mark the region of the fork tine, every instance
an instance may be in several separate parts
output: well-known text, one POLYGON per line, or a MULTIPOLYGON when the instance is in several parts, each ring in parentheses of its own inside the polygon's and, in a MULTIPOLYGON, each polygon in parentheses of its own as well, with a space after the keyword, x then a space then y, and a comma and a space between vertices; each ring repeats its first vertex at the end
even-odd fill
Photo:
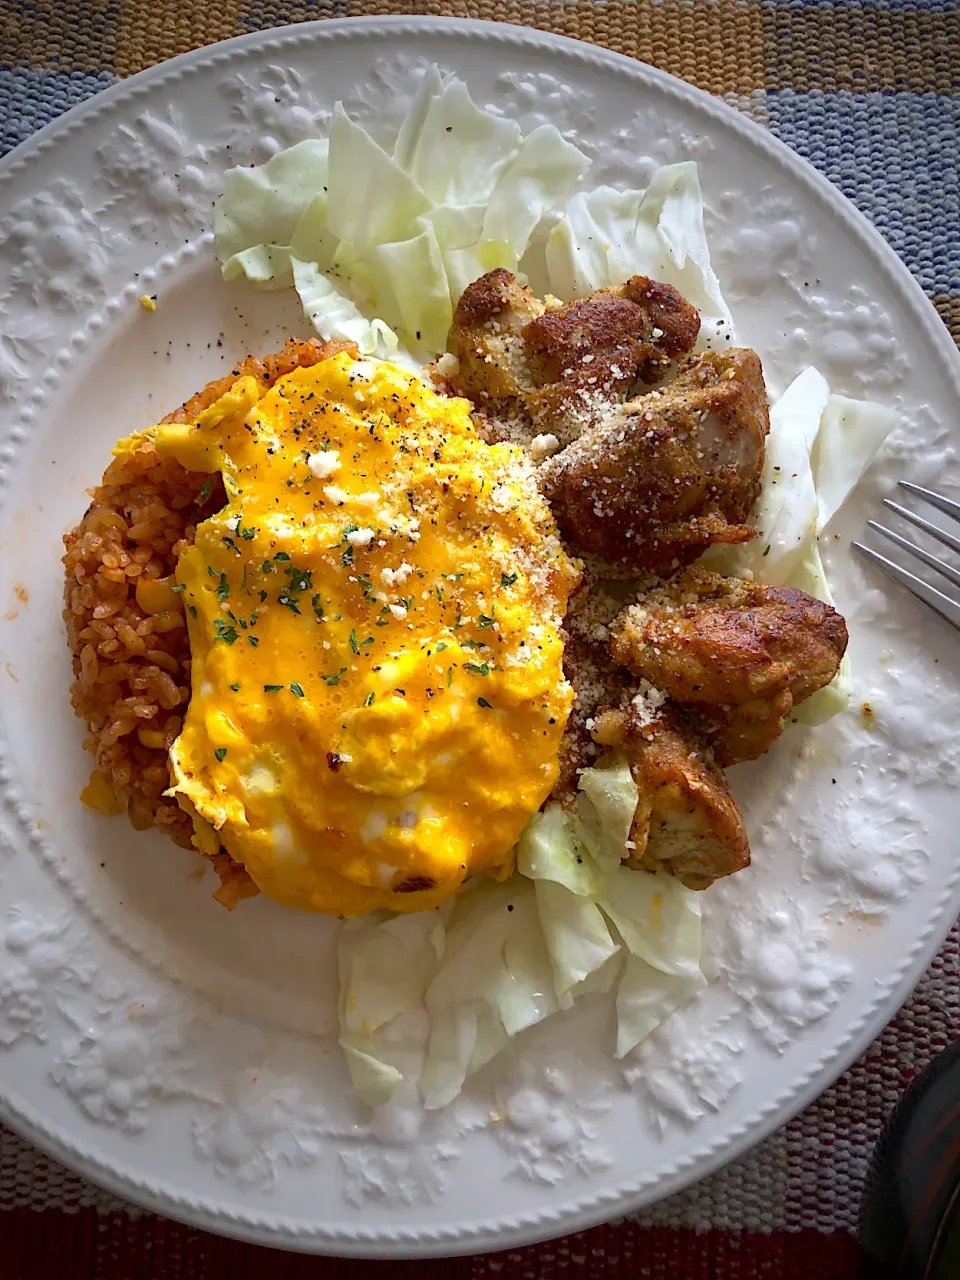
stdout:
POLYGON ((960 502, 945 498, 935 492, 914 483, 902 480, 898 482, 899 487, 921 498, 946 514, 960 520, 960 502))
POLYGON ((916 544, 873 520, 869 520, 867 524, 871 528, 948 579, 954 585, 960 588, 960 571, 947 564, 916 544))
POLYGON ((960 538, 945 531, 901 505, 890 499, 883 499, 884 505, 901 517, 955 552, 960 553, 960 538))
POLYGON ((913 574, 861 543, 853 542, 851 546, 913 595, 931 608, 956 629, 960 630, 960 603, 954 601, 913 574))

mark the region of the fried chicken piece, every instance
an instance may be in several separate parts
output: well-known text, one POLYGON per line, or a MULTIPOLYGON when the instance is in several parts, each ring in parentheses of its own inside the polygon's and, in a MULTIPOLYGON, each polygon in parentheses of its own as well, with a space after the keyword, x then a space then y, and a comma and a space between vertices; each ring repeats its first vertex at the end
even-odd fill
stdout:
POLYGON ((496 269, 469 285, 457 303, 448 344, 460 367, 449 379, 452 390, 472 400, 484 418, 484 431, 489 439, 515 439, 529 447, 537 436, 555 439, 554 448, 568 444, 612 404, 622 403, 638 379, 650 384, 660 379, 673 359, 689 350, 697 339, 700 315, 671 287, 638 275, 619 286, 599 290, 582 299, 549 308, 505 269, 496 269))
POLYGON ((677 702, 691 705, 700 717, 719 764, 758 758, 780 734, 782 720, 794 707, 834 679, 847 645, 847 630, 843 619, 832 607, 794 588, 769 586, 695 569, 688 569, 623 612, 612 627, 611 652, 615 660, 677 702))
POLYGON ((609 711, 599 716, 596 733, 606 744, 625 748, 639 798, 631 836, 635 849, 629 864, 642 870, 672 874, 691 890, 705 890, 716 880, 741 870, 750 863, 750 848, 742 816, 722 774, 680 709, 666 704, 651 713, 642 696, 631 702, 627 711, 609 711))
POLYGON ((756 760, 772 747, 783 732, 785 719, 790 713, 794 705, 789 690, 767 699, 754 699, 744 703, 724 705, 688 704, 686 710, 690 719, 696 723, 699 732, 709 747, 717 764, 724 768, 739 763, 756 760))
POLYGON ((561 446, 566 446, 602 415, 606 407, 623 401, 638 380, 650 386, 663 377, 672 360, 693 348, 701 325, 698 313, 671 287, 638 275, 619 286, 605 288, 543 314, 524 328, 523 339, 528 366, 536 388, 526 395, 527 408, 538 432, 554 435, 561 446))
POLYGON ((760 359, 751 349, 734 349, 724 352, 708 352, 688 360, 677 379, 664 388, 624 404, 543 465, 538 472, 542 490, 549 499, 558 524, 576 554, 593 553, 619 571, 668 574, 689 563, 715 542, 739 543, 751 540, 756 533, 746 522, 759 493, 769 415, 760 359))
POLYGON ((511 273, 499 267, 468 285, 457 303, 448 339, 449 351, 459 360, 459 371, 449 380, 455 393, 471 399, 480 411, 508 418, 525 415, 525 397, 533 385, 527 363, 522 334, 527 324, 543 315, 545 306, 528 287, 519 284, 511 273))
POLYGON ((598 577, 594 567, 587 563, 580 586, 570 599, 563 629, 564 649, 564 672, 574 691, 574 700, 560 747, 560 771, 551 795, 563 804, 573 803, 579 784, 579 770, 594 765, 601 750, 591 735, 592 724, 602 709, 619 706, 632 683, 629 673, 611 661, 609 647, 612 624, 622 611, 626 596, 619 583, 604 582, 598 577))

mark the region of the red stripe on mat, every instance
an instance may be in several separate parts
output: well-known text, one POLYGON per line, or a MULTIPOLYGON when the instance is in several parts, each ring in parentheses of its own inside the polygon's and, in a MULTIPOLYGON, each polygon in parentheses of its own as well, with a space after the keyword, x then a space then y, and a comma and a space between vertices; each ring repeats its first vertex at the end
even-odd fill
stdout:
POLYGON ((465 1259, 379 1263, 321 1258, 279 1252, 227 1240, 153 1216, 103 1215, 89 1208, 72 1213, 19 1209, 0 1212, 0 1272, 5 1280, 314 1280, 358 1280, 367 1276, 383 1280, 482 1280, 495 1276, 503 1280, 779 1280, 856 1280, 859 1271, 857 1243, 848 1235, 811 1232, 769 1234, 641 1228, 629 1222, 599 1228, 529 1248, 465 1259))

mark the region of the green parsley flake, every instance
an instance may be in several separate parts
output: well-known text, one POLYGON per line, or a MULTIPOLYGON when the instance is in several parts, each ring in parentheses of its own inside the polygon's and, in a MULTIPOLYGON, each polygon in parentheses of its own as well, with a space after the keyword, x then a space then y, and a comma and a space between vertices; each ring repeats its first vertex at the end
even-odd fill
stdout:
POLYGON ((334 675, 326 675, 322 677, 326 685, 331 686, 335 686, 339 684, 342 675, 347 671, 347 667, 343 667, 334 675))
POLYGON ((489 675, 490 668, 488 662, 478 664, 471 662, 465 664, 465 669, 468 673, 483 676, 489 675))
POLYGON ((375 699, 375 692, 370 692, 367 696, 364 702, 364 707, 370 707, 373 703, 375 699))
POLYGON ((235 682, 230 685, 230 689, 235 692, 239 691, 241 685, 237 682, 235 682))
POLYGON ((514 584, 518 579, 518 573, 513 573, 509 575, 501 573, 501 585, 504 587, 508 587, 514 584))
POLYGON ((290 686, 290 690, 293 695, 298 698, 304 698, 305 696, 304 691, 299 683, 291 682, 290 686))
POLYGON ((492 704, 483 697, 479 697, 477 700, 478 705, 483 708, 492 709, 492 704))
POLYGON ((216 592, 216 596, 219 602, 223 602, 230 597, 230 586, 225 574, 221 572, 216 592))
POLYGON ((352 629, 350 633, 349 642, 352 650, 354 654, 359 655, 360 651, 360 647, 355 629, 352 629))
POLYGON ((259 643, 259 637, 248 635, 247 638, 249 644, 253 647, 257 647, 259 643))
POLYGON ((263 685, 263 691, 267 693, 273 693, 282 691, 284 685, 274 684, 263 685))
POLYGON ((494 618, 481 613, 478 618, 477 623, 479 629, 488 629, 494 625, 494 618))
POLYGON ((227 748, 217 748, 214 752, 215 757, 218 762, 222 762, 227 754, 227 748))
POLYGON ((273 558, 277 561, 290 561, 290 556, 286 553, 282 551, 275 553, 273 558))
POLYGON ((235 627, 221 619, 214 619, 214 642, 222 641, 230 645, 234 644, 238 638, 238 633, 235 627))
POLYGON ((187 607, 190 614, 193 618, 197 618, 197 608, 191 604, 187 606, 187 607))
POLYGON ((196 502, 199 505, 204 505, 211 495, 214 482, 212 478, 204 483, 197 497, 196 502))

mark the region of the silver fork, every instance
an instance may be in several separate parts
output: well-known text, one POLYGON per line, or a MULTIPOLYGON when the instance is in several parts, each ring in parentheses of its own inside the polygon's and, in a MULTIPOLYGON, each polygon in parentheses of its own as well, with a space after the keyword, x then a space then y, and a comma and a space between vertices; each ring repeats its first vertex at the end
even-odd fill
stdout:
MULTIPOLYGON (((862 543, 854 542, 852 547, 956 628, 960 630, 960 603, 901 566, 862 543)), ((868 520, 868 526, 903 550, 940 574, 956 587, 960 588, 960 571, 941 560, 913 542, 874 520, 868 520)), ((896 514, 960 555, 960 538, 942 529, 893 500, 884 498, 884 505, 896 514)), ((899 487, 960 522, 960 502, 954 501, 923 487, 907 481, 899 481, 899 487)))

